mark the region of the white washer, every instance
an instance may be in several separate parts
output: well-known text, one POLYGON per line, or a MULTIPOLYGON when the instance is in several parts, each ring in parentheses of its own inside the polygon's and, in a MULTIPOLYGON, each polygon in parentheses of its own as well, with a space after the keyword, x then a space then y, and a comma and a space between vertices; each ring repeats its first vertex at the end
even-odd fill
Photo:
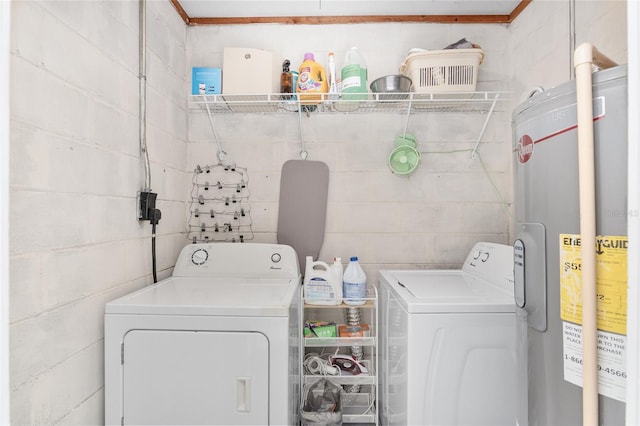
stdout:
POLYGON ((179 256, 172 277, 108 303, 105 309, 105 423, 109 425, 177 424, 272 425, 298 424, 299 392, 301 284, 297 255, 291 247, 277 244, 213 243, 188 245, 179 256))
POLYGON ((488 243, 477 243, 471 251, 460 270, 382 270, 379 274, 381 312, 380 328, 381 350, 381 384, 380 395, 381 421, 383 425, 514 425, 516 420, 515 313, 513 294, 513 250, 511 246, 488 243))

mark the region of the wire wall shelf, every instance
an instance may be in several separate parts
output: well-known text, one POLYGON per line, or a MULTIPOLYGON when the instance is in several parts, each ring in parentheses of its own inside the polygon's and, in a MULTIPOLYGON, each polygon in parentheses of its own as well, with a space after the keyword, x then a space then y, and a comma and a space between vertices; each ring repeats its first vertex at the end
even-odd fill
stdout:
POLYGON ((194 95, 189 97, 189 110, 201 110, 211 114, 254 113, 304 113, 308 115, 315 113, 398 113, 405 114, 410 113, 443 112, 487 113, 496 110, 497 104, 506 104, 509 98, 507 92, 477 92, 421 93, 413 92, 409 93, 369 93, 365 99, 339 99, 329 98, 337 95, 318 94, 319 99, 312 101, 301 99, 299 94, 249 94, 194 95))

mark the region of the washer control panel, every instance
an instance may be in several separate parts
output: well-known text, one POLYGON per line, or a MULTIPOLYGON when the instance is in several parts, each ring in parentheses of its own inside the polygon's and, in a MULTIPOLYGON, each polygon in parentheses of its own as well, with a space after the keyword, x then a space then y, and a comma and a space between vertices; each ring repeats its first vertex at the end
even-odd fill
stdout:
POLYGON ((173 276, 190 277, 225 277, 296 278, 300 275, 297 255, 291 246, 276 244, 246 243, 202 243, 189 245, 183 248, 177 260, 173 276))
POLYGON ((513 246, 487 242, 480 242, 475 244, 469 253, 463 265, 462 270, 469 273, 489 281, 497 283, 501 283, 512 288, 514 283, 514 274, 513 267, 514 251, 513 246))

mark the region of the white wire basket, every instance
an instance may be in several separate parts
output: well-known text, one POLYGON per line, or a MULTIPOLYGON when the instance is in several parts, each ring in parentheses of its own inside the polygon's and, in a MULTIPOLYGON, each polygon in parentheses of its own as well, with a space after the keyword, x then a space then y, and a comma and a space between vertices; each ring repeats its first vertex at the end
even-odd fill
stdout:
POLYGON ((476 90, 478 69, 484 58, 484 50, 477 48, 471 49, 453 49, 414 52, 409 54, 400 68, 400 72, 411 79, 414 91, 420 93, 466 92, 472 92, 476 90))

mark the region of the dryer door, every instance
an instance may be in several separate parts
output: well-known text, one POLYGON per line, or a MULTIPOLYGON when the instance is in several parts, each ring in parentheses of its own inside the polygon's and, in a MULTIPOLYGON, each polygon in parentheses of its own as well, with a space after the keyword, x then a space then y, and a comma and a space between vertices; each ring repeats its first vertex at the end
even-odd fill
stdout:
POLYGON ((132 330, 125 336, 123 350, 123 418, 123 424, 135 425, 200 424, 250 425, 268 424, 269 377, 268 366, 268 339, 263 334, 255 332, 228 332, 149 330, 132 330))

